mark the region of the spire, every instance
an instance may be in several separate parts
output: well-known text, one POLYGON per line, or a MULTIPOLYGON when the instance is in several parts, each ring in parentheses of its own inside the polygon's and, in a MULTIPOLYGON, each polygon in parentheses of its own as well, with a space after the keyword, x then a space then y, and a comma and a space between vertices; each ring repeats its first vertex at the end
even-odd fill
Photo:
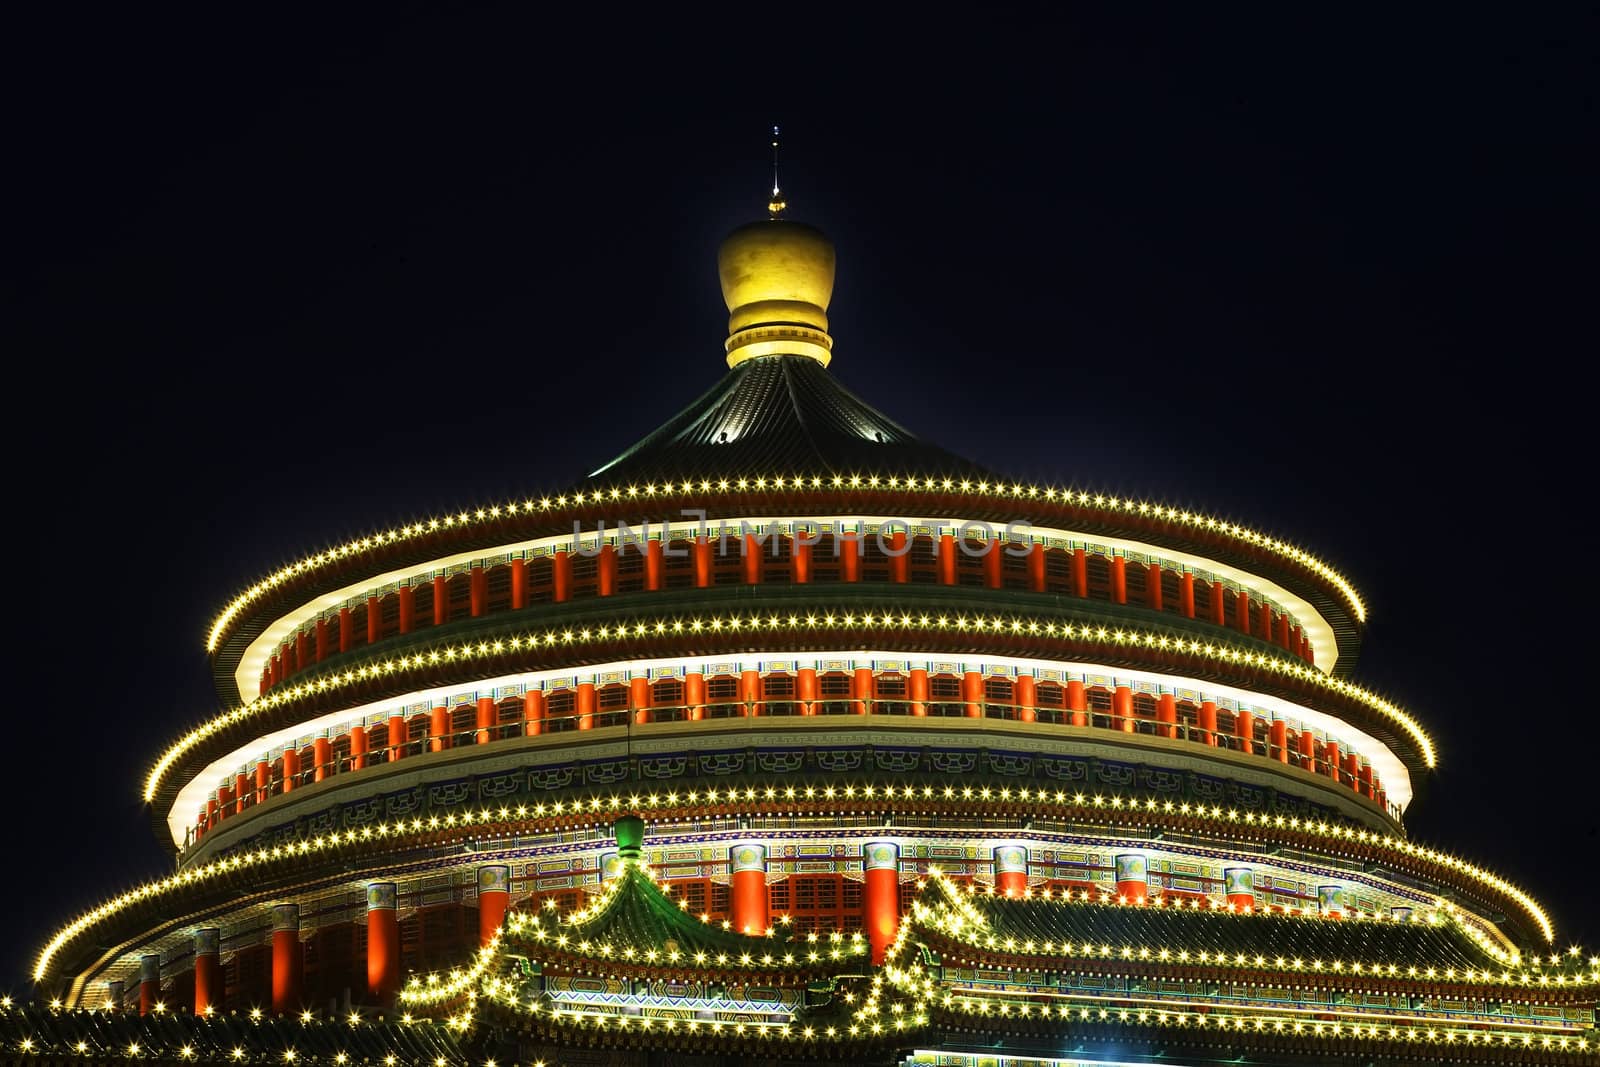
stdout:
POLYGON ((779 142, 780 130, 779 126, 773 125, 771 143, 772 151, 772 169, 773 175, 771 195, 768 203, 769 218, 775 220, 780 218, 787 207, 786 200, 781 191, 779 180, 779 142))

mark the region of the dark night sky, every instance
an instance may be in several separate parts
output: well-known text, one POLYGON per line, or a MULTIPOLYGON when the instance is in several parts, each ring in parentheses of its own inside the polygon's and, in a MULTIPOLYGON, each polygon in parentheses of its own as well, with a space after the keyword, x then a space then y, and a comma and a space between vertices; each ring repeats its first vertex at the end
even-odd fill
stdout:
POLYGON ((717 28, 634 21, 618 9, 593 24, 557 23, 528 9, 457 17, 408 8, 335 20, 217 8, 170 14, 147 7, 5 27, 7 265, 24 342, 9 346, 8 476, 13 544, 10 731, 4 791, 15 877, 0 889, 0 982, 22 990, 33 950, 77 910, 164 869, 137 798, 140 777, 167 741, 214 709, 202 639, 216 608, 263 572, 326 544, 412 517, 569 484, 704 390, 721 373, 726 318, 713 273, 716 243, 763 205, 767 124, 784 124, 791 214, 831 233, 841 261, 832 317, 839 379, 913 429, 1000 471, 1189 505, 1260 526, 1313 548, 1352 578, 1372 609, 1360 679, 1419 714, 1435 733, 1443 764, 1409 822, 1414 835, 1507 873, 1553 911, 1562 945, 1600 941, 1592 906, 1597 832, 1592 703, 1583 693, 1593 594, 1588 432, 1593 422, 1596 17, 1514 10, 1195 13, 1045 24, 1032 12, 935 25, 915 8, 893 29, 813 8, 749 7, 717 28))

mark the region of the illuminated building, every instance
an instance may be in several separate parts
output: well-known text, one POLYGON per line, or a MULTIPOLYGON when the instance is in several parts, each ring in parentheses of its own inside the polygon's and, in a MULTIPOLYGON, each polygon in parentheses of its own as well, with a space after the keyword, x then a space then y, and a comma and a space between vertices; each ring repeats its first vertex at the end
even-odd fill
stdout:
POLYGON ((1059 486, 1018 484, 923 441, 842 388, 829 370, 833 246, 773 203, 772 217, 734 231, 718 257, 729 322, 726 377, 681 413, 574 487, 376 533, 264 576, 223 609, 208 638, 222 710, 169 747, 143 785, 158 834, 179 853, 176 875, 109 901, 52 935, 34 975, 61 1004, 0 1011, 7 1055, 261 1062, 529 1063, 587 1048, 590 1062, 644 1063, 659 1050, 800 1062, 1595 1063, 1600 958, 1552 951, 1551 920, 1521 887, 1406 837, 1401 819, 1435 752, 1418 719, 1351 680, 1366 616, 1361 597, 1337 571, 1302 549, 1204 514, 1059 486))

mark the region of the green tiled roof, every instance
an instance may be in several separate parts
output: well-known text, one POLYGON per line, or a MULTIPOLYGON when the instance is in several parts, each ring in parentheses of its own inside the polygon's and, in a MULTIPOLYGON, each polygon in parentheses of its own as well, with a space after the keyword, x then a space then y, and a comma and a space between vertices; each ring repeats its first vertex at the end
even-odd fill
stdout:
MULTIPOLYGON (((678 965, 747 965, 765 962, 780 965, 787 954, 795 960, 786 966, 802 965, 813 950, 822 956, 807 969, 815 970, 832 961, 831 950, 836 944, 823 934, 813 943, 784 924, 775 924, 773 936, 750 936, 701 919, 670 899, 643 869, 629 863, 597 910, 581 914, 577 922, 553 922, 544 917, 536 917, 546 936, 538 938, 530 926, 508 928, 508 944, 527 949, 536 956, 558 944, 564 951, 603 956, 621 962, 668 964, 667 958, 648 959, 644 954, 653 951, 664 954, 675 948, 681 955, 678 965), (629 949, 635 950, 633 956, 622 955, 629 949), (599 951, 604 944, 610 952, 599 951)), ((846 937, 844 947, 866 943, 846 937)), ((860 955, 847 952, 847 958, 860 960, 860 955)))
POLYGON ((592 473, 614 481, 649 481, 693 476, 716 478, 812 472, 859 473, 876 471, 968 477, 990 477, 981 467, 917 437, 849 391, 818 362, 806 356, 771 356, 748 360, 729 370, 712 388, 639 442, 592 473))
POLYGON ((957 899, 969 903, 988 926, 980 930, 963 929, 959 941, 1000 953, 1024 953, 1023 943, 1033 941, 1034 952, 1043 954, 1045 941, 1057 945, 1052 954, 1065 963, 1081 954, 1060 955, 1061 943, 1112 947, 1111 959, 1122 959, 1121 949, 1199 953, 1265 958, 1268 964, 1279 958, 1397 965, 1403 975, 1408 967, 1500 970, 1502 966, 1477 945, 1465 931, 1450 923, 1344 920, 1263 912, 1242 914, 1185 908, 964 894, 935 878, 919 899, 937 914, 958 906, 957 899), (1003 946, 1007 938, 1017 943, 1009 950, 1003 946))
POLYGON ((441 1057, 449 1065, 465 1064, 472 1059, 445 1027, 432 1022, 362 1021, 352 1025, 347 1019, 302 1021, 297 1017, 266 1017, 259 1020, 236 1014, 201 1016, 178 1010, 141 1016, 134 1011, 58 1010, 33 1005, 0 1010, 0 1056, 9 1057, 23 1051, 43 1061, 68 1057, 86 1062, 138 1058, 160 1062, 285 1063, 285 1053, 292 1049, 297 1057, 329 1064, 342 1052, 352 1064, 382 1064, 388 1056, 395 1056, 396 1067, 432 1067, 441 1057))

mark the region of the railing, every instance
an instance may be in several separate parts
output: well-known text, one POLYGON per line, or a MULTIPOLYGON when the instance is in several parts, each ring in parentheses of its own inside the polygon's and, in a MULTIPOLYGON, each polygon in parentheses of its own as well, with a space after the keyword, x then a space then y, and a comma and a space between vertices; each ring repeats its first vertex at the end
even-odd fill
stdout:
POLYGON ((800 699, 787 697, 767 697, 688 704, 669 704, 579 712, 547 713, 541 717, 452 730, 371 748, 360 754, 341 752, 321 764, 309 760, 287 778, 279 772, 280 760, 264 783, 255 770, 247 774, 243 794, 209 802, 198 823, 186 833, 185 847, 198 842, 211 828, 273 797, 345 774, 405 758, 526 736, 654 723, 798 716, 887 716, 1005 720, 1043 724, 1071 731, 1101 731, 1157 737, 1236 752, 1294 767, 1325 778, 1379 806, 1397 821, 1402 814, 1399 806, 1388 801, 1378 777, 1352 774, 1342 762, 1326 760, 1320 743, 1309 756, 1293 744, 1275 745, 1269 736, 1244 738, 1228 730, 1203 728, 1188 720, 1169 721, 1096 709, 1075 710, 995 701, 866 697, 800 699))

